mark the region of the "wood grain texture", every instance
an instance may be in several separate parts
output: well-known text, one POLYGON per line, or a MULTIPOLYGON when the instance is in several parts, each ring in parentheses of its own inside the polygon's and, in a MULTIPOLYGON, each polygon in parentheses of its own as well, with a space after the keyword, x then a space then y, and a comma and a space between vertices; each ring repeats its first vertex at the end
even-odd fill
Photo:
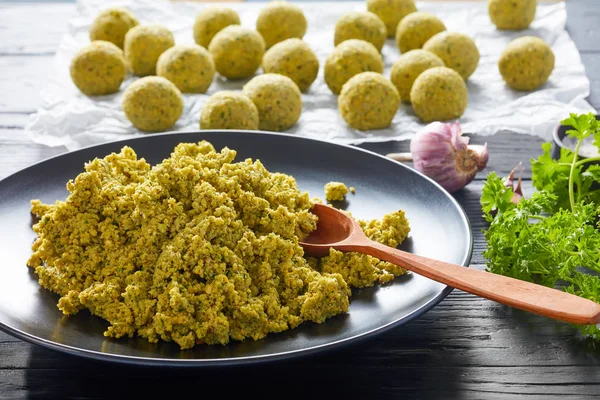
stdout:
POLYGON ((28 137, 22 129, 15 128, 11 129, 0 129, 0 180, 9 175, 34 163, 59 154, 65 152, 67 148, 61 147, 49 147, 33 143, 28 137))
MULTIPOLYGON (((0 332, 0 398, 115 398, 165 395, 173 399, 191 387, 201 396, 224 388, 227 394, 245 396, 275 391, 282 396, 391 398, 445 398, 484 399, 527 398, 591 399, 600 397, 600 352, 581 340, 572 325, 525 313, 454 289, 436 308, 417 319, 361 344, 334 352, 277 364, 254 367, 211 370, 136 368, 85 360, 34 346, 0 332)), ((66 28, 66 21, 75 8, 72 4, 14 4, 0 3, 0 179, 42 159, 65 152, 65 148, 50 148, 32 143, 23 132, 29 114, 40 105, 40 95, 53 54, 66 28)), ((474 250, 471 268, 485 269, 483 229, 487 226, 481 215, 479 198, 485 175, 493 170, 505 176, 518 161, 526 162, 540 153, 541 139, 503 132, 491 137, 472 136, 471 143, 482 144, 487 141, 490 151, 490 162, 475 181, 454 196, 468 213, 474 235, 474 250)), ((569 0, 567 28, 581 52, 582 59, 591 82, 590 103, 600 110, 600 8, 597 0, 569 0)), ((361 146, 382 154, 409 150, 406 141, 361 146)), ((531 181, 525 181, 524 185, 526 196, 532 192, 531 181)), ((529 169, 524 178, 530 179, 529 169)))
POLYGON ((75 11, 74 5, 66 3, 48 4, 42 5, 34 3, 21 3, 16 1, 11 3, 0 3, 0 47, 0 56, 7 56, 14 55, 21 56, 26 55, 37 56, 54 54, 58 45, 67 29, 67 22, 69 18, 75 11))
POLYGON ((598 21, 600 21, 600 8, 597 0, 567 0, 566 5, 568 18, 567 19, 566 28, 577 46, 580 52, 585 53, 590 52, 597 53, 599 49, 598 44, 600 41, 600 29, 598 29, 598 21))
POLYGON ((2 72, 0 80, 0 85, 2 89, 0 92, 0 115, 5 114, 30 114, 36 111, 41 104, 41 91, 45 86, 49 72, 54 68, 53 63, 53 55, 28 56, 26 55, 12 55, 10 56, 0 56, 0 69, 2 72))
MULTIPOLYGON (((581 53, 582 61, 585 67, 586 73, 590 81, 590 87, 591 93, 587 100, 596 110, 600 110, 600 52, 588 52, 586 53, 581 53)), ((600 4, 598 4, 599 9, 600 8, 600 4)))

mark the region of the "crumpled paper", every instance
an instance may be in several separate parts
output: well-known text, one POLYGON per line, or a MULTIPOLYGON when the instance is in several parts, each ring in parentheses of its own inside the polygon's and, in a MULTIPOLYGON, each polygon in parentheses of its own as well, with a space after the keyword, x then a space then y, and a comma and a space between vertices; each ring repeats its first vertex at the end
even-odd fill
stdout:
MULTIPOLYGON (((489 19, 486 2, 447 3, 439 2, 417 2, 418 10, 432 12, 442 19, 449 30, 462 32, 474 38, 481 54, 478 68, 468 81, 469 106, 460 120, 464 132, 490 136, 503 129, 533 135, 549 140, 556 124, 570 112, 587 112, 595 110, 584 100, 589 94, 590 86, 578 50, 565 29, 566 13, 565 3, 538 4, 536 19, 528 30, 518 32, 498 31, 489 19), (549 80, 542 88, 530 93, 516 92, 507 87, 498 72, 497 63, 500 53, 511 40, 526 35, 542 37, 552 48, 556 57, 556 66, 549 80)), ((100 10, 112 5, 127 6, 142 23, 160 23, 172 30, 178 44, 193 43, 192 28, 195 15, 208 4, 174 2, 155 0, 136 0, 113 2, 101 0, 79 0, 75 14, 68 24, 68 29, 56 53, 53 69, 49 74, 49 83, 42 94, 43 105, 30 119, 26 130, 35 142, 51 146, 63 145, 71 150, 99 143, 143 135, 132 126, 121 110, 120 102, 123 91, 136 77, 129 76, 123 84, 121 91, 113 95, 90 98, 79 93, 69 77, 70 60, 76 51, 89 42, 88 31, 91 23, 100 10)), ((285 132, 302 136, 349 144, 409 139, 424 126, 414 114, 410 106, 402 104, 390 126, 385 129, 362 132, 348 127, 338 113, 336 96, 330 92, 323 79, 324 61, 333 48, 333 34, 336 21, 347 11, 365 9, 365 2, 298 2, 308 19, 308 29, 304 39, 317 54, 321 65, 319 75, 307 94, 303 94, 303 112, 297 124, 285 132)), ((198 130, 200 110, 209 96, 221 90, 240 90, 247 80, 229 81, 217 76, 206 94, 184 94, 184 111, 172 131, 198 130)), ((228 3, 227 6, 237 10, 244 26, 254 28, 257 16, 264 3, 228 3)), ((389 38, 383 50, 385 65, 384 74, 389 77, 390 66, 400 56, 393 40, 389 38)))

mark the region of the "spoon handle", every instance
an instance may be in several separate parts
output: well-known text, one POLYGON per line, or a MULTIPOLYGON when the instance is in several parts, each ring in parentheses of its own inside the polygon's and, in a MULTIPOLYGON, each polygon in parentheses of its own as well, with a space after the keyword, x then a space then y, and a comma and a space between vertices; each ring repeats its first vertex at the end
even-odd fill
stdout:
POLYGON ((523 281, 488 272, 439 261, 416 255, 383 245, 377 242, 369 241, 368 245, 360 247, 359 251, 400 266, 415 273, 464 291, 510 306, 554 319, 577 324, 600 324, 600 304, 559 290, 523 281))

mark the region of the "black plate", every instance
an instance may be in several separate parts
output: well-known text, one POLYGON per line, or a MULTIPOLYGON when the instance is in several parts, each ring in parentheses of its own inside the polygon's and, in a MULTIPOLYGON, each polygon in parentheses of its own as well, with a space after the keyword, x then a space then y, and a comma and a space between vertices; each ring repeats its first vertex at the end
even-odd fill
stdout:
POLYGON ((122 146, 128 145, 153 165, 167 158, 177 143, 209 140, 218 149, 226 146, 238 150, 238 160, 249 158, 260 159, 269 170, 292 174, 297 180, 300 188, 309 192, 311 196, 323 197, 323 185, 332 180, 342 181, 356 188, 356 194, 348 196, 347 209, 360 219, 376 218, 400 208, 405 211, 411 225, 411 233, 403 248, 418 254, 467 266, 472 252, 472 237, 468 219, 459 204, 436 183, 413 170, 379 155, 361 149, 287 135, 255 132, 207 132, 152 135, 91 147, 52 158, 25 169, 0 182, 0 253, 2 260, 0 271, 0 328, 13 335, 36 344, 73 354, 99 359, 136 364, 201 366, 239 364, 281 359, 331 349, 401 325, 431 309, 450 292, 451 288, 414 274, 398 278, 390 284, 354 291, 348 313, 334 317, 322 324, 306 323, 294 330, 272 335, 260 341, 235 342, 225 346, 197 346, 193 349, 181 352, 175 343, 150 344, 143 339, 111 339, 103 337, 107 322, 84 311, 72 317, 64 317, 56 306, 57 296, 39 287, 34 273, 25 266, 35 234, 31 231, 30 199, 40 198, 44 203, 66 198, 65 183, 82 171, 85 162, 120 150, 122 146))

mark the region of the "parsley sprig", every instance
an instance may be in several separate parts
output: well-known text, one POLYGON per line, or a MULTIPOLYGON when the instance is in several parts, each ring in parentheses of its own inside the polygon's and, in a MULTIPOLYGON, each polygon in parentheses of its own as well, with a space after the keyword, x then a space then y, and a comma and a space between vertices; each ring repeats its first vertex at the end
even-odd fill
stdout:
MULTIPOLYGON (((542 146, 543 154, 532 161, 532 179, 536 191, 530 198, 515 200, 513 186, 493 172, 488 175, 482 192, 481 203, 485 218, 490 224, 484 235, 488 243, 484 255, 488 261, 488 271, 552 287, 559 287, 568 292, 600 303, 600 165, 593 162, 600 161, 600 157, 579 159, 578 153, 584 140, 593 136, 593 142, 600 150, 600 126, 593 113, 580 115, 572 114, 560 123, 571 127, 566 134, 578 141, 574 151, 562 148, 558 161, 551 157, 551 143, 546 143, 542 146)), ((596 326, 580 326, 584 334, 595 339, 600 339, 600 328, 596 326)))

